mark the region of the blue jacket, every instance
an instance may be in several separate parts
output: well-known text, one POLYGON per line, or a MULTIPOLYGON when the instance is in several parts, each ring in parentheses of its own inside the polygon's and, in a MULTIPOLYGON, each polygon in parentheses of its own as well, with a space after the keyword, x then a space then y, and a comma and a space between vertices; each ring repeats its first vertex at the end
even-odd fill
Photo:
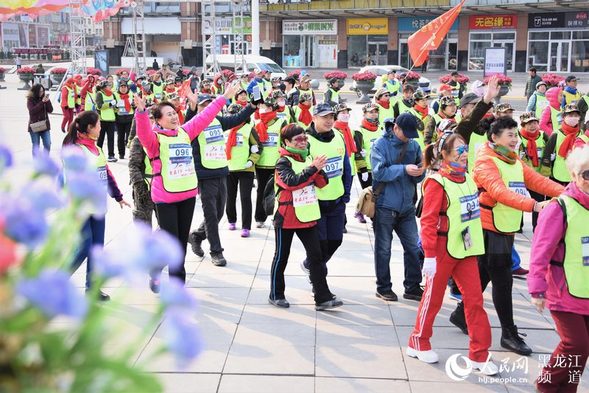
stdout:
POLYGON ((372 166, 373 185, 373 189, 376 189, 379 183, 385 183, 385 188, 381 191, 377 201, 376 206, 391 209, 402 215, 407 213, 416 208, 415 207, 416 185, 424 179, 425 173, 418 177, 411 176, 406 173, 405 166, 411 164, 422 165, 422 152, 417 142, 413 139, 408 141, 408 145, 402 161, 397 164, 396 162, 402 150, 404 143, 394 135, 392 131, 387 133, 386 130, 381 138, 376 140, 372 148, 370 157, 372 166))

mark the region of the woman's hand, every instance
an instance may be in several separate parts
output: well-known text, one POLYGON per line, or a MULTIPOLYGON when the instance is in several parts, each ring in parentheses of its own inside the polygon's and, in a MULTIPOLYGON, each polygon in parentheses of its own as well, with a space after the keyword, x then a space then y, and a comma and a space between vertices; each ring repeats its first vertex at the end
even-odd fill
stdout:
POLYGON ((538 298, 532 297, 531 300, 531 302, 535 307, 539 313, 542 313, 544 309, 545 305, 545 298, 538 298))
POLYGON ((225 90, 224 97, 229 100, 232 99, 240 88, 240 85, 238 81, 233 81, 225 90))
POLYGON ((489 79, 489 81, 487 87, 485 91, 484 100, 487 104, 493 101, 498 95, 501 87, 499 85, 499 80, 496 74, 489 79))
POLYGON ((325 155, 321 155, 319 156, 318 156, 313 159, 312 166, 316 167, 318 171, 322 170, 325 166, 327 161, 327 157, 325 155))
POLYGON ((128 202, 123 199, 120 201, 118 201, 119 204, 122 210, 125 206, 126 206, 130 208, 131 208, 131 206, 128 202))
POLYGON ((146 107, 145 99, 144 99, 138 95, 140 94, 135 94, 134 97, 134 103, 138 111, 144 111, 146 107))

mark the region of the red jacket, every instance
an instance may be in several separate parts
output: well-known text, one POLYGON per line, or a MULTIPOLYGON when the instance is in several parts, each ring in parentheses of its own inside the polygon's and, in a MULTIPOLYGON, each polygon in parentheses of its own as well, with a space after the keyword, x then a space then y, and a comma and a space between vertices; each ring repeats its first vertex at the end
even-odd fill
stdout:
POLYGON ((280 152, 281 158, 277 161, 275 169, 275 183, 278 188, 278 209, 274 216, 274 226, 286 229, 292 229, 309 228, 316 225, 315 221, 306 223, 302 223, 297 219, 292 201, 292 191, 300 189, 314 183, 316 187, 323 188, 328 184, 328 179, 326 175, 322 170, 318 171, 315 167, 311 166, 307 167, 300 173, 296 175, 292 168, 290 160, 285 157, 290 157, 300 162, 304 162, 301 156, 292 154, 281 147, 280 152))

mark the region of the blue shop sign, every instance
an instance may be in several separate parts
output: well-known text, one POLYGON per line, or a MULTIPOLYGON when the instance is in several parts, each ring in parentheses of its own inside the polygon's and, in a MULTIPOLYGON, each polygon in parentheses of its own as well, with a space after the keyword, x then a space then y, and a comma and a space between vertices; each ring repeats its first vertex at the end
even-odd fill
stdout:
MULTIPOLYGON (((416 31, 424 26, 436 18, 424 16, 422 17, 398 17, 398 32, 412 32, 416 31)), ((453 24, 450 30, 454 32, 458 30, 459 22, 458 17, 453 24)))

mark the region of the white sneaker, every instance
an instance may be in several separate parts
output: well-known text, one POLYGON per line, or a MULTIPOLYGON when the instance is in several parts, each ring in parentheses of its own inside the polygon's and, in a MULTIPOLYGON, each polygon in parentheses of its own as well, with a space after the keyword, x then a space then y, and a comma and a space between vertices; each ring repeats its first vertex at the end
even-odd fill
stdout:
POLYGON ((495 375, 499 373, 499 370, 497 366, 490 360, 486 362, 478 362, 471 360, 473 369, 477 370, 482 374, 489 376, 491 376, 495 375))
POLYGON ((437 363, 439 360, 438 354, 434 351, 433 350, 421 351, 416 350, 410 347, 407 347, 406 351, 406 355, 413 358, 416 358, 423 362, 428 363, 437 363))

